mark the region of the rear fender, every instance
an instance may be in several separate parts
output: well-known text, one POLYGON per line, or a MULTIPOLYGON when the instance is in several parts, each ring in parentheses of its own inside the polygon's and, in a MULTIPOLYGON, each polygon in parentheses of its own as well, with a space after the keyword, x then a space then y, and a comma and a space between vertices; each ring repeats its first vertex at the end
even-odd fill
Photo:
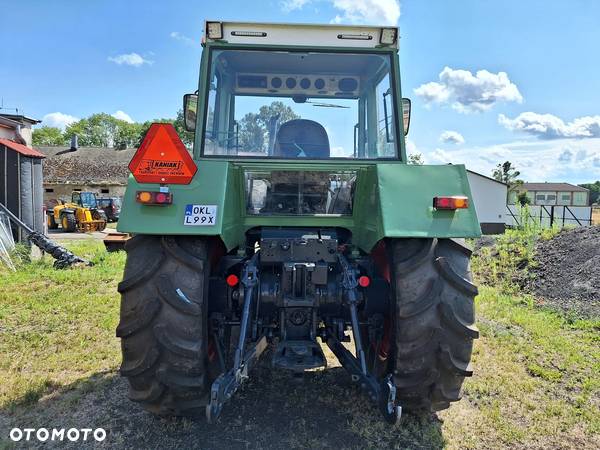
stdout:
POLYGON ((382 238, 432 238, 475 237, 480 236, 480 229, 472 200, 467 209, 452 211, 438 211, 433 208, 434 196, 463 195, 472 198, 465 167, 461 165, 418 166, 395 162, 334 161, 318 162, 231 162, 213 159, 196 160, 198 171, 189 185, 168 185, 169 192, 173 194, 173 204, 166 206, 148 206, 136 202, 136 190, 159 190, 159 185, 139 183, 130 175, 118 224, 118 231, 136 234, 220 236, 228 251, 245 244, 247 230, 257 227, 339 227, 351 231, 353 243, 368 253, 382 238), (247 215, 243 173, 245 169, 260 170, 356 170, 358 174, 352 216, 305 216, 247 215), (200 226, 184 225, 187 205, 216 205, 216 222, 200 226))

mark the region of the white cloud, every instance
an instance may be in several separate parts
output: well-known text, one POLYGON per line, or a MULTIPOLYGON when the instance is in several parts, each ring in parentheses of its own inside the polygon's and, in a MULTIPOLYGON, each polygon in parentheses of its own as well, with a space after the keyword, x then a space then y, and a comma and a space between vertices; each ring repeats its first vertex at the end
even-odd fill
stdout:
POLYGON ((600 138, 591 138, 586 140, 564 139, 559 139, 551 141, 518 141, 484 147, 465 147, 457 149, 445 149, 439 148, 429 151, 422 149, 427 162, 433 164, 464 164, 470 169, 485 175, 490 176, 496 165, 505 161, 511 161, 520 172, 523 179, 532 182, 551 181, 570 182, 575 184, 597 180, 599 176, 600 158, 600 138))
POLYGON ((572 122, 566 123, 558 117, 551 114, 539 114, 532 112, 525 112, 520 114, 512 120, 501 113, 498 118, 499 122, 509 130, 520 131, 533 135, 541 139, 580 138, 595 138, 600 137, 600 115, 594 116, 586 116, 574 119, 572 122))
POLYGON ((279 3, 283 12, 288 13, 293 11, 296 10, 302 9, 306 4, 311 3, 312 0, 284 0, 279 3))
POLYGON ((129 123, 134 123, 134 120, 126 113, 120 110, 118 110, 111 116, 117 119, 122 120, 129 123))
POLYGON ((414 154, 419 153, 419 151, 415 143, 411 139, 407 138, 406 139, 406 148, 407 154, 414 154))
POLYGON ((492 73, 486 70, 478 70, 474 76, 469 70, 456 70, 446 66, 439 75, 439 82, 429 82, 414 89, 415 94, 422 98, 427 103, 445 103, 452 102, 452 107, 461 113, 487 111, 500 101, 521 103, 523 98, 515 84, 511 82, 506 72, 492 73))
POLYGON ((447 131, 442 132, 439 138, 440 141, 444 143, 461 144, 463 144, 465 141, 464 137, 459 133, 455 131, 451 131, 447 130, 447 131))
POLYGON ((333 6, 342 12, 342 15, 337 15, 335 19, 336 23, 367 24, 380 25, 396 25, 400 16, 400 3, 396 0, 333 0, 333 6))
POLYGON ((174 39, 182 42, 186 44, 186 45, 195 46, 199 44, 197 41, 179 32, 175 31, 172 31, 169 36, 174 39))
POLYGON ((132 53, 126 54, 117 55, 116 57, 109 57, 108 60, 115 63, 119 65, 127 65, 137 67, 147 64, 152 65, 153 61, 148 60, 143 57, 137 53, 133 52, 132 53))
POLYGON ((63 130, 69 125, 79 120, 79 118, 66 114, 59 112, 55 112, 44 115, 42 119, 42 126, 57 127, 63 130))
MULTIPOLYGON (((330 2, 332 7, 340 12, 330 21, 333 23, 365 24, 378 25, 396 25, 400 16, 400 4, 398 0, 320 0, 330 2)), ((301 9, 308 4, 318 2, 318 0, 282 0, 280 4, 282 11, 286 13, 301 9)))

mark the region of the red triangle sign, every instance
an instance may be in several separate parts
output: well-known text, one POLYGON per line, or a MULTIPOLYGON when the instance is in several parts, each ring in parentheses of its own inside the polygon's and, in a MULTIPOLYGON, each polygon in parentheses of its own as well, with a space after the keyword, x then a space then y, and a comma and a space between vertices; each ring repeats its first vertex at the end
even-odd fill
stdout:
POLYGON ((172 124, 164 123, 152 123, 142 143, 129 164, 129 169, 138 183, 183 184, 189 184, 197 171, 197 167, 191 157, 172 124))

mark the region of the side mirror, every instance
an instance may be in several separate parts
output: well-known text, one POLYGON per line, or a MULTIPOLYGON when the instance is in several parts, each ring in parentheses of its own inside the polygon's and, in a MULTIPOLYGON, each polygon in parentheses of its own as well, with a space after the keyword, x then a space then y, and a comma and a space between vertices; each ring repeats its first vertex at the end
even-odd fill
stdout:
POLYGON ((408 133, 410 124, 411 112, 411 100, 408 98, 403 98, 401 99, 402 111, 403 121, 404 135, 406 136, 408 133))
POLYGON ((185 94, 183 98, 184 127, 188 131, 195 131, 196 127, 196 123, 198 102, 198 94, 185 94))

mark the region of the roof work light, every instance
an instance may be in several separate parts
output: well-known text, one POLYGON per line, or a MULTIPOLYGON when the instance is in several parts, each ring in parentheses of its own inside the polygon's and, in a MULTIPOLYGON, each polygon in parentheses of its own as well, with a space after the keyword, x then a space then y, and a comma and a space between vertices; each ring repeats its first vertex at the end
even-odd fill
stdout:
POLYGON ((208 38, 217 40, 219 39, 223 39, 223 27, 222 22, 211 22, 207 21, 206 23, 206 27, 205 27, 208 38))
POLYGON ((383 28, 382 27, 380 37, 380 41, 379 39, 380 44, 388 45, 392 45, 396 42, 398 33, 398 29, 396 28, 383 28))

